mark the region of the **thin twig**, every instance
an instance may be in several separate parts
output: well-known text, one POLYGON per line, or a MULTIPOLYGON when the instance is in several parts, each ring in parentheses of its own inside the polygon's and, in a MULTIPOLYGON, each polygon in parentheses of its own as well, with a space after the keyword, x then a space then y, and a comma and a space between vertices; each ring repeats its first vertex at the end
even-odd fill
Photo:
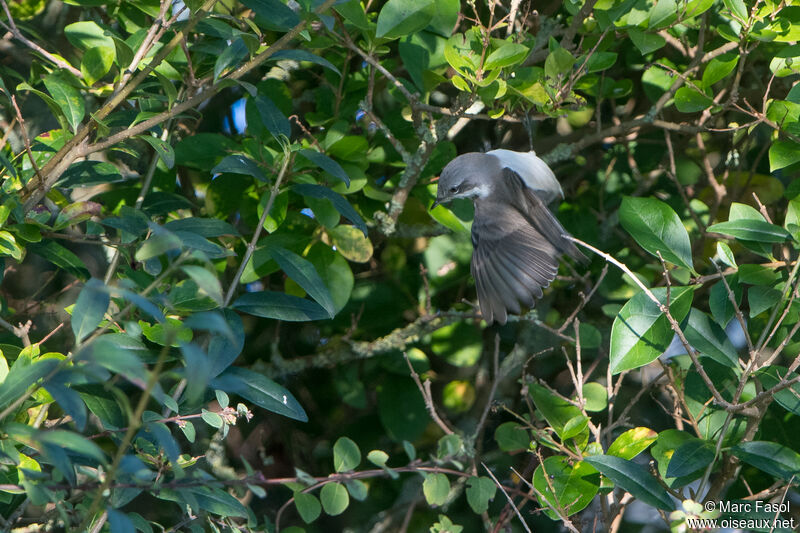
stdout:
POLYGON ((237 288, 242 275, 254 252, 266 219, 270 212, 279 191, 280 186, 291 161, 293 157, 288 153, 284 153, 284 157, 282 165, 277 178, 274 183, 271 189, 270 196, 251 239, 247 246, 245 254, 234 277, 231 282, 225 298, 223 307, 227 307, 230 303, 237 288))
POLYGON ((444 433, 448 435, 454 434, 453 430, 449 428, 447 424, 442 420, 436 410, 433 400, 430 387, 430 380, 426 380, 424 384, 421 381, 419 376, 415 370, 406 352, 404 350, 403 354, 409 368, 411 376, 421 393, 426 407, 431 417, 444 433))

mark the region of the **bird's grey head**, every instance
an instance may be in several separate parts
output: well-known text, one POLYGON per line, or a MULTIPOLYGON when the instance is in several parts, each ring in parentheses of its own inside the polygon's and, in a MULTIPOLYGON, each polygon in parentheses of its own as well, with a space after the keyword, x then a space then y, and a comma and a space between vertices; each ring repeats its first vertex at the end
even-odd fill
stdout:
POLYGON ((502 167, 498 158, 484 153, 466 153, 455 158, 444 168, 438 181, 437 197, 432 207, 459 198, 468 198, 485 197, 490 193, 493 182, 502 173, 502 167))

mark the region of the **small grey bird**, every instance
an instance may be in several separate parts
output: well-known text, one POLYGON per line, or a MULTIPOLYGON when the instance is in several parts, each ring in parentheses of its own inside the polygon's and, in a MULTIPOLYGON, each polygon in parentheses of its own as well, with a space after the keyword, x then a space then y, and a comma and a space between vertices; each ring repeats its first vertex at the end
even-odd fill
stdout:
POLYGON ((505 324, 509 313, 519 314, 523 307, 531 308, 556 276, 561 255, 565 254, 577 260, 586 259, 572 242, 563 236, 568 234, 547 207, 549 203, 564 194, 551 168, 533 152, 519 152, 500 149, 482 153, 467 153, 454 158, 443 170, 438 181, 437 197, 432 207, 459 198, 472 198, 475 210, 471 236, 474 249, 471 264, 471 271, 475 280, 482 315, 489 325, 494 321, 505 324))

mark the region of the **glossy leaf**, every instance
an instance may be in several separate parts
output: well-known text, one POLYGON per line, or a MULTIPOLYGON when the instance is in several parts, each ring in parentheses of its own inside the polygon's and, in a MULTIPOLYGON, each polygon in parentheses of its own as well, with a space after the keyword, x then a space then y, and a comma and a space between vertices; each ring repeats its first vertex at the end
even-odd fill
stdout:
POLYGON ((760 441, 743 442, 732 447, 731 453, 743 461, 771 475, 787 481, 795 479, 800 473, 800 454, 791 449, 776 442, 760 441))
POLYGON ((353 225, 363 232, 366 237, 367 233, 367 227, 363 219, 344 197, 323 186, 311 184, 298 184, 291 187, 295 192, 301 195, 316 198, 325 198, 329 200, 340 214, 353 223, 353 225))
POLYGON ((71 127, 73 131, 77 131, 77 127, 82 121, 85 115, 85 106, 83 98, 79 91, 57 74, 51 74, 43 79, 46 88, 63 113, 68 123, 71 127))
POLYGON ((341 166, 335 161, 323 153, 309 149, 301 149, 298 153, 311 162, 322 169, 343 182, 349 187, 350 185, 350 178, 341 166))
POLYGON ((791 236, 785 229, 762 220, 746 219, 740 219, 715 224, 708 227, 708 231, 731 236, 740 239, 750 241, 757 241, 767 243, 778 243, 783 242, 791 236))
POLYGON ((715 453, 714 445, 700 439, 692 439, 686 441, 677 448, 671 458, 666 474, 669 477, 680 477, 689 475, 701 469, 705 469, 714 459, 715 453))
POLYGON ((415 32, 427 26, 432 20, 436 9, 434 0, 390 0, 383 5, 378 16, 376 36, 391 39, 401 37, 415 32))
POLYGON ((142 135, 137 137, 138 138, 143 140, 150 144, 168 169, 174 168, 175 160, 175 155, 174 150, 168 142, 162 140, 161 138, 149 135, 142 135))
POLYGON ((270 246, 268 250, 273 259, 277 262, 281 269, 301 287, 328 312, 329 317, 335 316, 335 306, 329 291, 316 271, 312 263, 306 259, 286 249, 276 246, 270 246))
POLYGON ((300 49, 293 49, 289 50, 281 50, 273 54, 270 59, 274 60, 289 59, 296 61, 304 61, 314 63, 322 66, 340 75, 342 74, 335 65, 326 59, 310 52, 300 49))
POLYGON ((330 318, 330 314, 318 304, 312 301, 287 294, 270 291, 262 291, 258 292, 247 293, 238 298, 230 307, 249 314, 266 318, 270 318, 287 321, 302 321, 321 320, 330 318))
POLYGON ((637 463, 614 456, 604 455, 586 457, 584 461, 593 466, 616 484, 644 503, 667 512, 672 511, 675 507, 668 493, 646 469, 637 463))
MULTIPOLYGON (((625 370, 641 367, 653 361, 667 349, 674 335, 668 320, 657 304, 650 299, 644 292, 639 292, 624 305, 617 315, 612 326, 610 345, 610 365, 612 373, 617 374, 625 370)), ((688 287, 672 287, 670 293, 670 312, 676 321, 681 322, 689 312, 694 291, 688 287)), ((662 305, 666 305, 667 292, 664 287, 651 290, 662 305)))
POLYGON ((211 386, 229 393, 237 394, 258 406, 286 417, 305 422, 309 419, 302 407, 288 390, 261 374, 239 367, 231 367, 213 380, 211 386))
POLYGON ((607 455, 617 456, 627 460, 631 460, 645 450, 656 440, 657 436, 656 432, 646 427, 637 427, 626 431, 614 440, 607 450, 607 455))
POLYGON ((656 257, 659 251, 664 260, 693 270, 691 246, 689 240, 689 236, 676 213, 666 204, 654 198, 645 198, 625 197, 619 211, 620 221, 622 225, 634 238, 640 246, 656 257))
POLYGON ((683 329, 685 335, 690 344, 702 354, 710 357, 719 363, 734 368, 738 368, 738 355, 728 336, 720 326, 710 320, 705 313, 693 308, 690 312, 688 321, 683 329))
POLYGON ((596 470, 585 461, 572 463, 564 456, 553 456, 545 459, 535 470, 532 481, 533 485, 544 498, 546 502, 541 502, 546 514, 552 519, 557 520, 559 515, 552 510, 551 506, 562 511, 567 517, 582 510, 593 500, 599 489, 599 477, 596 470))
POLYGON ((81 62, 81 72, 87 85, 91 86, 109 72, 115 59, 115 49, 111 47, 101 46, 97 46, 86 51, 81 62))
POLYGON ((260 181, 265 182, 269 181, 266 176, 256 162, 244 155, 238 154, 229 155, 222 159, 211 171, 212 174, 223 173, 230 173, 248 175, 253 177, 260 181))
POLYGON ((110 301, 109 295, 101 281, 93 278, 86 283, 80 293, 74 307, 71 322, 72 329, 75 336, 76 342, 80 343, 91 333, 95 330, 102 320, 107 309, 110 301))

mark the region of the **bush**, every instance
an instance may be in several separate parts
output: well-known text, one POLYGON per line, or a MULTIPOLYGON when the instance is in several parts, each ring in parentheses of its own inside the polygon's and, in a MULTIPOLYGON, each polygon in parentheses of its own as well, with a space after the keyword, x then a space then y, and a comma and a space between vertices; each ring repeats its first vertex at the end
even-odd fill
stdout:
POLYGON ((4 530, 148 531, 495 531, 561 527, 571 531, 634 528, 633 504, 644 506, 655 527, 686 531, 700 518, 766 518, 770 525, 746 523, 746 529, 791 527, 785 505, 795 495, 800 458, 792 435, 800 419, 798 249, 800 242, 800 91, 797 84, 799 7, 741 0, 587 0, 533 8, 530 2, 459 2, 455 0, 186 2, 2 0, 5 57, 0 70, 0 114, 5 130, 0 146, 0 254, 3 265, 0 354, 0 523, 4 530), (467 201, 431 209, 439 171, 457 154, 501 147, 527 151, 531 146, 554 168, 566 194, 556 214, 592 261, 562 265, 561 274, 533 309, 503 326, 482 323, 469 270, 471 206, 467 201))

